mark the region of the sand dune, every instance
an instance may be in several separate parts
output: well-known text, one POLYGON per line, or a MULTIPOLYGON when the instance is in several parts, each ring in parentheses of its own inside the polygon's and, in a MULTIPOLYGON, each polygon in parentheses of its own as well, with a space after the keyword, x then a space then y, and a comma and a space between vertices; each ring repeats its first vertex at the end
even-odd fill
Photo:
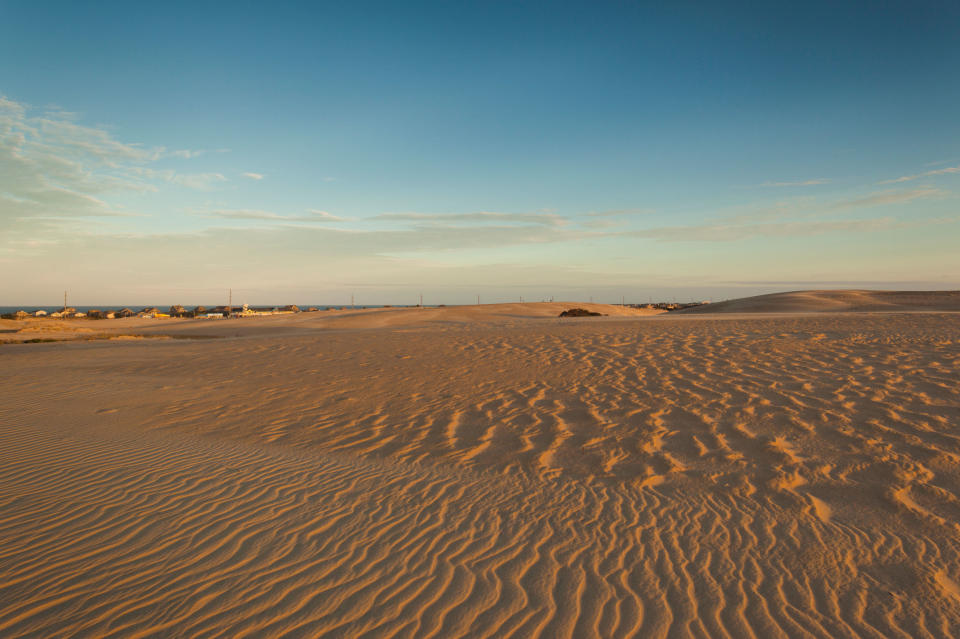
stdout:
POLYGON ((770 294, 729 300, 713 304, 685 309, 676 312, 686 314, 713 313, 796 312, 856 312, 951 311, 960 311, 960 291, 885 291, 863 290, 812 290, 770 294))
POLYGON ((106 341, 4 346, 0 354, 12 377, 0 389, 0 637, 957 637, 960 613, 960 314, 785 315, 727 319, 628 316, 558 320, 555 307, 396 309, 215 322, 184 321, 146 326, 145 331, 218 333, 222 339, 106 341))
MULTIPOLYGON (((662 314, 663 311, 602 304, 567 302, 543 302, 439 307, 409 308, 397 307, 307 312, 297 314, 228 319, 154 319, 130 318, 110 320, 91 320, 85 319, 52 321, 48 319, 0 320, 0 342, 19 342, 35 338, 69 340, 94 339, 118 335, 151 336, 157 335, 223 337, 288 334, 327 330, 391 328, 442 324, 466 326, 495 322, 500 325, 535 319, 556 319, 563 310, 576 307, 587 309, 609 317, 638 317, 662 314)), ((563 318, 565 322, 584 321, 577 318, 563 318)), ((584 318, 590 321, 597 321, 602 318, 584 318)))

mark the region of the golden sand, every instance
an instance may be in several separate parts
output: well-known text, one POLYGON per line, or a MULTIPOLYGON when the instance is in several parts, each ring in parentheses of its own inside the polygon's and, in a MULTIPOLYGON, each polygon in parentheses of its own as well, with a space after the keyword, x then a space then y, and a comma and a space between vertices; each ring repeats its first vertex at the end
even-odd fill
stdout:
POLYGON ((777 315, 655 315, 598 305, 610 318, 556 319, 564 303, 315 313, 247 320, 124 320, 82 324, 120 333, 215 336, 220 339, 109 340, 0 346, 5 374, 0 397, 0 637, 942 637, 960 635, 960 314, 884 312, 777 315))

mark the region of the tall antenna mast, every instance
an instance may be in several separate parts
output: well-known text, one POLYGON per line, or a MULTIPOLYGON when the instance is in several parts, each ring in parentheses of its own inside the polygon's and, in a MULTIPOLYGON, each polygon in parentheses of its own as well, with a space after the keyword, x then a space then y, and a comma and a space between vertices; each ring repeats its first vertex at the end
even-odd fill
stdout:
POLYGON ((63 308, 66 309, 67 307, 67 292, 65 289, 64 294, 64 301, 63 308))

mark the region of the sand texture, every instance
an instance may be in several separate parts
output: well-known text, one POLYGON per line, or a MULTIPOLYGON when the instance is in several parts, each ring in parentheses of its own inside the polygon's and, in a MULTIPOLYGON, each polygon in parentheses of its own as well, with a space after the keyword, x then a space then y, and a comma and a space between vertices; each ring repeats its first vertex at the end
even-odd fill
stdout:
POLYGON ((736 299, 677 311, 684 314, 720 313, 797 312, 801 313, 824 312, 899 312, 960 311, 960 291, 881 291, 859 290, 816 290, 772 294, 736 299))
POLYGON ((644 315, 623 310, 611 317, 556 319, 562 304, 312 313, 260 320, 141 322, 135 332, 211 338, 110 340, 0 345, 0 616, 1 637, 950 637, 960 633, 960 314, 943 312, 756 316, 644 315))

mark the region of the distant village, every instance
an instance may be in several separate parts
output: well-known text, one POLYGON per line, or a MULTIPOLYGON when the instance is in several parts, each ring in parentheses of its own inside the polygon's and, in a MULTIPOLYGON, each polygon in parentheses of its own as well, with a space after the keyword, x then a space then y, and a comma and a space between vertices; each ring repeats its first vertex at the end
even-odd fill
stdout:
POLYGON ((669 311, 677 310, 709 304, 712 302, 705 300, 700 302, 679 303, 675 302, 664 302, 641 304, 626 304, 626 306, 639 309, 655 309, 669 311))
MULTIPOLYGON (((127 308, 116 310, 103 310, 93 309, 83 312, 71 307, 64 307, 57 311, 50 312, 40 309, 32 311, 21 310, 0 316, 4 319, 24 320, 31 317, 40 318, 71 319, 78 318, 99 319, 146 318, 199 318, 208 319, 235 318, 297 313, 302 310, 294 304, 280 307, 251 307, 245 304, 241 306, 219 306, 208 308, 200 305, 190 309, 180 305, 175 305, 164 311, 156 307, 146 307, 137 311, 127 308)), ((317 307, 309 307, 306 311, 318 311, 317 307)))

